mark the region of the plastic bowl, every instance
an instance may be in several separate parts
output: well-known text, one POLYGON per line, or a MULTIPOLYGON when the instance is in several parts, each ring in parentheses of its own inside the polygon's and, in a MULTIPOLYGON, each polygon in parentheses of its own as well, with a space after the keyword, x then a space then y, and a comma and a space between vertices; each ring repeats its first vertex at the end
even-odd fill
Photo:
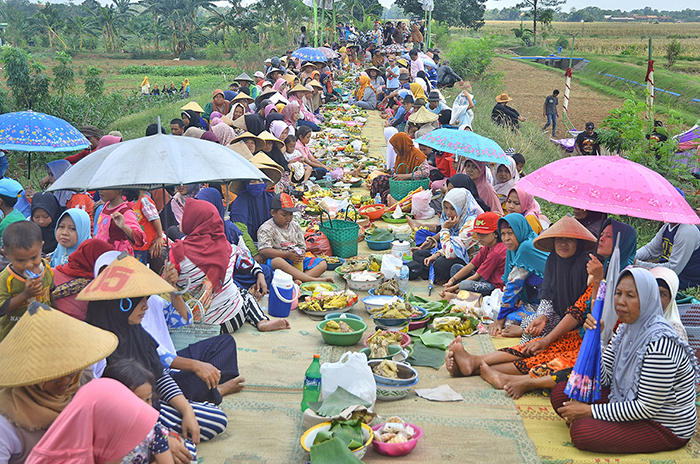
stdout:
MULTIPOLYGON (((392 296, 390 295, 377 295, 376 292, 376 288, 368 291, 368 294, 371 296, 392 296)), ((404 294, 403 290, 399 290, 399 295, 396 296, 403 297, 404 295, 404 294)))
POLYGON ((390 359, 397 354, 401 353, 402 349, 399 345, 389 345, 387 348, 390 355, 386 357, 374 358, 370 358, 371 351, 369 347, 361 349, 358 353, 364 353, 368 360, 378 359, 382 360, 386 359, 390 359))
MULTIPOLYGON (((365 305, 366 310, 371 314, 371 310, 381 308, 386 304, 390 304, 394 302, 399 301, 403 302, 405 300, 400 297, 384 295, 372 295, 362 298, 361 300, 365 305)), ((374 289, 370 290, 373 291, 374 289)))
MULTIPOLYGON (((328 431, 331 426, 331 422, 323 422, 306 430, 300 440, 302 447, 309 453, 317 434, 322 431, 328 431)), ((350 451, 359 459, 363 458, 369 445, 373 440, 374 436, 374 431, 366 424, 362 423, 362 434, 365 441, 362 446, 350 451)))
POLYGON ((343 265, 346 261, 346 260, 342 258, 338 258, 338 262, 336 263, 328 263, 327 261, 327 270, 334 270, 339 267, 343 265))
POLYGON ((321 284, 330 287, 329 289, 324 291, 338 291, 338 285, 334 283, 324 282, 320 282, 312 281, 310 282, 305 282, 300 285, 300 292, 303 294, 314 294, 313 286, 321 284))
MULTIPOLYGON (((404 348, 410 344, 412 339, 411 338, 408 334, 394 331, 393 330, 389 332, 394 332, 399 333, 402 335, 402 339, 400 344, 402 348, 404 348)), ((366 348, 367 347, 369 346, 367 340, 371 335, 370 335, 363 340, 363 344, 366 348)))
POLYGON ((418 381, 418 379, 411 384, 407 385, 387 385, 377 382, 376 385, 377 400, 384 401, 396 401, 405 398, 410 395, 418 381))
POLYGON ((385 205, 378 204, 372 204, 364 206, 358 210, 358 213, 368 218, 373 221, 378 219, 382 217, 382 216, 386 211, 385 205), (377 210, 369 212, 367 210, 371 208, 378 208, 377 210))
MULTIPOLYGON (((415 448, 419 440, 423 435, 423 430, 419 427, 413 424, 406 423, 405 425, 410 425, 415 430, 416 434, 411 440, 403 443, 385 443, 374 440, 372 441, 372 445, 377 452, 384 455, 394 457, 407 455, 415 448)), ((372 428, 376 435, 378 430, 385 424, 381 424, 373 427, 372 428)))
POLYGON ((354 345, 359 342, 363 334, 367 328, 367 326, 362 320, 346 319, 344 322, 348 324, 355 331, 347 333, 330 332, 323 329, 329 321, 323 320, 317 325, 317 329, 320 331, 325 342, 330 345, 345 346, 349 346, 354 345))
POLYGON ((427 318, 428 314, 427 310, 421 307, 416 306, 412 306, 416 315, 411 317, 411 321, 421 321, 427 318))
POLYGON ((383 274, 379 272, 371 273, 378 277, 373 281, 352 281, 352 276, 359 273, 357 272, 345 274, 344 278, 346 279, 349 288, 355 291, 367 291, 371 289, 376 288, 383 280, 383 274))
MULTIPOLYGON (((385 386, 404 386, 412 384, 418 380, 418 372, 408 364, 399 362, 397 363, 398 373, 398 379, 393 379, 376 374, 373 373, 376 382, 385 386)), ((379 360, 371 360, 367 362, 371 370, 372 369, 383 361, 379 360)))
POLYGON ((337 319, 351 319, 363 321, 362 317, 354 314, 350 314, 338 312, 333 312, 335 313, 330 313, 325 315, 324 319, 327 320, 339 318, 337 319))
POLYGON ((391 248, 391 245, 394 240, 378 241, 373 241, 368 238, 365 238, 365 241, 370 249, 376 251, 387 250, 391 248))
POLYGON ((429 317, 426 317, 420 320, 412 320, 409 324, 409 331, 411 331, 426 327, 430 319, 429 317))

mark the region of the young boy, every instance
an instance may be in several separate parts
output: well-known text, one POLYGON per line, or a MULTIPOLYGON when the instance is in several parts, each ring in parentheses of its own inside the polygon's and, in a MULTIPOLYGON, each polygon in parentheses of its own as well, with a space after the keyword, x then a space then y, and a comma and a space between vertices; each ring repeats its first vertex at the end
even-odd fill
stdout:
POLYGON ((55 288, 53 274, 48 260, 42 258, 42 248, 43 244, 41 228, 33 222, 22 220, 9 225, 3 232, 3 252, 11 262, 0 274, 0 342, 4 339, 26 311, 29 301, 33 299, 51 306, 56 307, 50 292, 55 288))
POLYGON ((297 209, 291 196, 285 193, 275 195, 271 202, 271 212, 272 218, 263 223, 258 230, 258 249, 260 254, 267 259, 267 264, 274 269, 280 269, 289 274, 295 279, 303 282, 315 281, 334 282, 332 277, 321 277, 328 265, 324 260, 310 256, 305 256, 306 246, 303 232, 300 225, 293 221, 293 214, 297 209))
POLYGON ((0 180, 0 209, 3 213, 4 217, 0 223, 0 245, 2 245, 2 235, 5 229, 11 224, 18 221, 25 221, 26 219, 24 215, 18 210, 14 208, 18 200, 24 190, 22 186, 16 181, 12 179, 4 178, 0 180))
POLYGON ((524 167, 526 163, 526 159, 525 158, 522 154, 518 153, 515 153, 511 155, 516 162, 516 167, 519 174, 521 178, 525 176, 524 167))

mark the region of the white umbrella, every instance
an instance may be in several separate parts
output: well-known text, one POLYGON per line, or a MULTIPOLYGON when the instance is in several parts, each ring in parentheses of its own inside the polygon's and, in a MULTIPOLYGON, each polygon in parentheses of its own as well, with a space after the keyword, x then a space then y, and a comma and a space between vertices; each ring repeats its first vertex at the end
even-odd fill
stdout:
POLYGON ((229 182, 235 180, 270 180, 251 163, 233 150, 213 142, 190 137, 159 134, 140 138, 108 146, 94 152, 80 161, 64 174, 48 189, 49 191, 66 190, 78 191, 117 188, 130 188, 150 190, 161 187, 211 182, 229 182))

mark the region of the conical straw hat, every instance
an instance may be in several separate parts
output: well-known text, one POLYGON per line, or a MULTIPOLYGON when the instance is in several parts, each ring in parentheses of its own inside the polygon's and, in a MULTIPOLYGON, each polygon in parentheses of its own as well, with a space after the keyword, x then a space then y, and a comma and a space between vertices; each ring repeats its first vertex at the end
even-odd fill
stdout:
POLYGON ((279 182, 283 173, 283 168, 263 152, 259 152, 249 160, 251 163, 265 174, 266 174, 271 181, 275 184, 279 182))
POLYGON ((187 104, 180 109, 184 111, 189 110, 190 110, 194 111, 198 113, 203 113, 204 111, 198 103, 194 101, 192 101, 187 104))
POLYGON ((269 132, 268 131, 264 131, 259 134, 260 138, 265 141, 270 141, 276 144, 277 144, 280 149, 284 147, 284 143, 269 132))
POLYGON ((309 81, 308 85, 312 87, 315 87, 321 89, 325 88, 320 84, 320 82, 314 79, 314 80, 309 81))
POLYGON ((98 328, 34 301, 14 328, 0 344, 0 387, 15 387, 33 385, 60 378, 79 371, 110 355, 118 345, 118 338, 113 333, 98 328))
POLYGON ((581 240, 579 245, 583 244, 583 251, 594 251, 597 241, 596 237, 577 220, 571 216, 566 215, 543 232, 533 241, 533 245, 539 250, 547 252, 554 252, 554 242, 556 237, 560 237, 571 238, 581 240))
POLYGON ((254 156, 250 151, 245 143, 241 142, 236 142, 235 143, 231 143, 228 147, 237 153, 242 156, 247 160, 249 160, 254 156))
POLYGON ((235 142, 243 141, 243 139, 250 138, 254 140, 256 145, 255 149, 256 153, 264 148, 265 142, 262 138, 251 133, 246 131, 232 140, 232 143, 237 143, 235 142))
POLYGON ((438 119, 438 115, 430 111, 426 107, 422 107, 418 110, 409 117, 409 122, 416 124, 424 124, 433 122, 438 119))
POLYGON ((233 80, 235 81, 244 81, 253 82, 253 79, 244 72, 242 73, 233 80))
POLYGON ((232 104, 234 102, 239 102, 244 101, 249 102, 253 102, 254 100, 253 98, 243 92, 239 92, 232 100, 232 104))
POLYGON ((77 295, 76 300, 85 301, 115 300, 125 298, 135 298, 177 291, 172 286, 135 258, 124 252, 108 266, 77 295))
POLYGON ((288 94, 296 92, 308 92, 310 91, 308 88, 301 84, 297 84, 295 87, 290 90, 287 91, 288 94))

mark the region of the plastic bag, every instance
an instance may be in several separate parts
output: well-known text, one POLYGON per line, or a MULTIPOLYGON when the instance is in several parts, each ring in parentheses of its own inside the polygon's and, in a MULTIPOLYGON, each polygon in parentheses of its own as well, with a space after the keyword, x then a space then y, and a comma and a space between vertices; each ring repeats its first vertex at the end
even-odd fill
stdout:
POLYGON ((484 296, 482 300, 481 309, 485 317, 489 318, 495 321, 500 311, 501 301, 503 294, 502 290, 496 289, 488 296, 484 296))
POLYGON ((348 207, 349 203, 347 199, 341 200, 343 201, 336 200, 330 197, 324 197, 319 203, 320 207, 325 210, 334 218, 340 211, 342 211, 348 207))
POLYGON ((381 269, 381 273, 384 274, 386 280, 387 279, 398 278, 400 273, 401 268, 403 264, 403 260, 391 254, 383 255, 381 269))
POLYGON ((337 363, 322 363, 320 370, 322 377, 321 382, 322 388, 321 399, 325 399, 331 394, 340 386, 341 386, 351 393, 374 405, 376 401, 376 384, 375 379, 371 370, 367 363, 367 358, 365 353, 345 352, 337 363))
POLYGON ((413 195, 412 207, 411 212, 415 219, 427 219, 432 218, 435 214, 435 210, 430 206, 430 202, 432 198, 432 193, 430 189, 425 191, 419 192, 413 195))
POLYGON ((324 233, 318 230, 309 229, 305 234, 306 251, 316 256, 323 255, 328 256, 332 256, 332 252, 330 242, 324 233))
POLYGON ((333 180, 338 180, 343 178, 345 174, 343 169, 341 168, 337 168, 330 172, 330 174, 333 180))

